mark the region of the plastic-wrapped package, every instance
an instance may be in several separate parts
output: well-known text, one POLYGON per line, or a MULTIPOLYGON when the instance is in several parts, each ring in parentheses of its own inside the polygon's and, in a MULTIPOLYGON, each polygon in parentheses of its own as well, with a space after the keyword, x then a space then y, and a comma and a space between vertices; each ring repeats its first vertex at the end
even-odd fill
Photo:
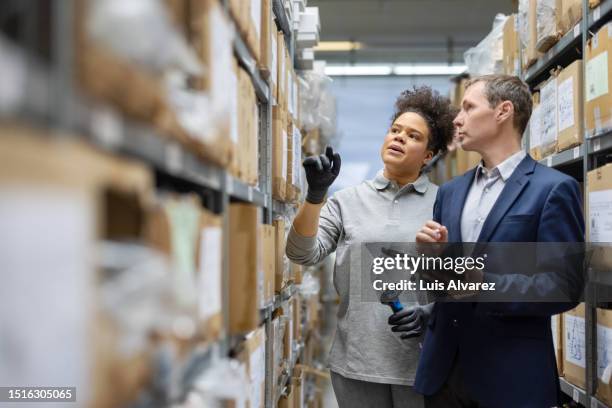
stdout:
POLYGON ((518 7, 518 16, 517 14, 518 22, 518 32, 521 45, 523 49, 527 48, 529 43, 529 4, 530 0, 519 0, 518 7))
POLYGON ((211 361, 211 364, 194 382, 192 390, 188 392, 185 402, 180 405, 175 405, 175 408, 222 408, 227 407, 229 402, 234 408, 245 408, 247 404, 249 386, 249 382, 245 365, 240 363, 236 360, 222 358, 211 361))
POLYGON ((318 296, 320 289, 320 283, 318 278, 308 271, 304 275, 301 283, 298 288, 300 293, 303 298, 306 298, 314 296, 318 296))
POLYGON ((155 330, 163 330, 171 325, 174 317, 172 307, 168 307, 167 301, 171 297, 169 266, 165 258, 159 253, 142 245, 108 242, 102 242, 98 248, 98 254, 99 264, 102 271, 102 281, 100 287, 100 296, 103 310, 110 316, 119 329, 121 334, 119 347, 122 354, 128 357, 143 349, 151 332, 155 330))
POLYGON ((300 109, 303 127, 305 131, 320 129, 321 137, 329 142, 336 134, 336 100, 330 88, 332 79, 325 75, 312 71, 308 71, 303 73, 299 81, 300 87, 300 109))
POLYGON ((500 74, 504 72, 503 61, 503 27, 507 17, 500 13, 495 16, 492 30, 478 45, 467 50, 464 54, 464 59, 467 66, 469 74, 473 76, 477 76, 489 74, 500 74))
POLYGON ((556 11, 556 0, 537 0, 536 14, 537 26, 537 38, 536 47, 538 51, 545 52, 557 42, 560 36, 557 30, 556 11))
POLYGON ((155 72, 161 72, 170 68, 177 68, 191 75, 201 75, 202 67, 196 55, 173 25, 161 0, 96 0, 88 2, 89 11, 87 29, 91 38, 108 47, 121 56, 155 72))

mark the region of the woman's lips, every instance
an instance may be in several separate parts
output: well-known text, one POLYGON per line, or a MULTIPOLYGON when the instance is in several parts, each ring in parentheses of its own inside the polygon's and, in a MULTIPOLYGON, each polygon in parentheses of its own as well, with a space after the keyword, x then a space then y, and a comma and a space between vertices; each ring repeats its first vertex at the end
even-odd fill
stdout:
POLYGON ((391 145, 386 149, 391 153, 397 155, 402 155, 404 154, 404 150, 400 147, 396 145, 391 145))

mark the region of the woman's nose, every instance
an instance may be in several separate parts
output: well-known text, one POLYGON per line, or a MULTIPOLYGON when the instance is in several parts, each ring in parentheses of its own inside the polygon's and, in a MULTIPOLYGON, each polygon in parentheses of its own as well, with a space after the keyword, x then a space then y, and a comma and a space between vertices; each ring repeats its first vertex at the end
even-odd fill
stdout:
POLYGON ((394 141, 397 141, 401 143, 401 144, 405 144, 405 140, 403 136, 400 134, 398 134, 394 136, 394 141))

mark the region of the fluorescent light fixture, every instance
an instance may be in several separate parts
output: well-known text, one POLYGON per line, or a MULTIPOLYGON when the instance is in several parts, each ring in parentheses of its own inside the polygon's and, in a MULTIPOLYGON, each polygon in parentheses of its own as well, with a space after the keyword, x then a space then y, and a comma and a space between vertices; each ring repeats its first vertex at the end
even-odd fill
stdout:
POLYGON ((325 69, 325 74, 329 76, 387 76, 391 75, 406 76, 451 76, 460 74, 466 72, 467 68, 465 65, 429 64, 399 65, 394 65, 390 64, 384 65, 363 65, 327 65, 325 69))
POLYGON ((393 67, 389 65, 347 65, 339 66, 327 65, 325 68, 325 74, 329 76, 386 76, 391 75, 393 71, 393 67))
POLYGON ((315 47, 315 51, 322 52, 334 52, 334 51, 338 52, 347 51, 358 50, 363 48, 363 44, 359 42, 349 41, 322 41, 315 47))
POLYGON ((420 65, 417 64, 413 65, 396 65, 394 68, 394 75, 417 75, 421 76, 434 75, 458 75, 466 71, 467 69, 466 65, 447 65, 443 64, 431 65, 420 65))

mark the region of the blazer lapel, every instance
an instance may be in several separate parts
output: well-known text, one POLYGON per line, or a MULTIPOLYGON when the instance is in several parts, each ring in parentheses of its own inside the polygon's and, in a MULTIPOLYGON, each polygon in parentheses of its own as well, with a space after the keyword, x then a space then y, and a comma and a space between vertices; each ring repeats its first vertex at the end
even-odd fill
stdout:
POLYGON ((504 216, 511 207, 517 198, 529 182, 528 175, 532 173, 536 163, 528 154, 519 164, 508 180, 500 195, 496 201, 484 223, 483 227, 477 241, 480 242, 487 242, 504 216))
POLYGON ((451 202, 449 216, 450 223, 448 223, 449 233, 449 242, 462 242, 461 229, 461 221, 462 211, 469 191, 475 177, 477 167, 464 174, 460 180, 451 198, 451 202))

